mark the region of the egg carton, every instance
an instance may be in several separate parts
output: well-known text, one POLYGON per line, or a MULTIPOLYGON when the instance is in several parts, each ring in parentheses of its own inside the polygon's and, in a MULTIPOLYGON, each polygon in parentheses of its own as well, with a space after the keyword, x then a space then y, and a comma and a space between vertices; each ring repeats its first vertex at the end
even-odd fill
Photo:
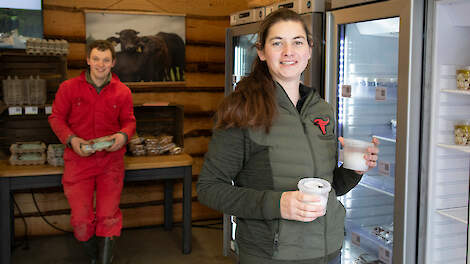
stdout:
POLYGON ((42 153, 38 152, 35 152, 31 153, 16 153, 11 155, 9 161, 10 165, 41 165, 45 164, 46 158, 46 156, 44 152, 42 153))
POLYGON ((41 153, 45 153, 46 146, 43 142, 37 141, 34 141, 30 142, 18 142, 10 146, 10 151, 12 154, 31 153, 37 152, 41 153))
POLYGON ((26 42, 26 53, 32 55, 59 55, 66 56, 69 52, 69 45, 67 41, 62 39, 61 40, 51 39, 47 40, 38 38, 29 38, 26 42))

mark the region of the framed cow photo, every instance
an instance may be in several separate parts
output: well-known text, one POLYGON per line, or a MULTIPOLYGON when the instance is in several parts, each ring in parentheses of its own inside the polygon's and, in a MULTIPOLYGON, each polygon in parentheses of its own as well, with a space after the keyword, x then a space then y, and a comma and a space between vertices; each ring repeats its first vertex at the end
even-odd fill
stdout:
POLYGON ((185 79, 185 16, 142 12, 121 12, 86 10, 85 14, 86 24, 86 37, 87 44, 95 40, 108 40, 115 46, 116 56, 116 63, 112 70, 121 80, 131 86, 163 85, 182 84, 185 79))

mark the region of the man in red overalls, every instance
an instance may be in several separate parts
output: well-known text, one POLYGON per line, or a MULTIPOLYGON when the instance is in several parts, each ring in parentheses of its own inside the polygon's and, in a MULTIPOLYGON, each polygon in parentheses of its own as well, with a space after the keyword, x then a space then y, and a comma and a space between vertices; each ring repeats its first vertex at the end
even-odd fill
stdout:
POLYGON ((65 166, 62 181, 64 191, 71 208, 71 223, 76 239, 84 245, 91 259, 91 263, 96 263, 98 259, 98 247, 96 237, 104 237, 102 253, 100 258, 103 264, 111 263, 115 237, 120 236, 122 225, 122 216, 119 205, 124 176, 124 161, 125 145, 135 132, 136 123, 133 111, 131 91, 110 71, 115 63, 115 52, 111 42, 98 40, 92 43, 87 48, 87 62, 90 68, 79 76, 63 82, 56 94, 53 105, 52 113, 49 118, 49 122, 53 130, 62 143, 67 145, 64 155, 65 166), (110 140, 114 140, 114 144, 103 151, 88 154, 80 148, 80 144, 87 144, 90 140, 105 136, 110 140), (93 195, 96 190, 96 214, 93 205, 93 195))

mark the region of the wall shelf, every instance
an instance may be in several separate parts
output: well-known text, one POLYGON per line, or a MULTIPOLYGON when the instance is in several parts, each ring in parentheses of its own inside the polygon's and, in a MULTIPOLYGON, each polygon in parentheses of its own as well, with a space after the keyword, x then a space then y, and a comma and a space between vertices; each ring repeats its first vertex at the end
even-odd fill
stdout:
POLYGON ((447 209, 437 210, 438 213, 447 217, 449 217, 460 222, 465 223, 463 224, 468 224, 468 208, 466 207, 459 207, 461 208, 457 208, 447 209))

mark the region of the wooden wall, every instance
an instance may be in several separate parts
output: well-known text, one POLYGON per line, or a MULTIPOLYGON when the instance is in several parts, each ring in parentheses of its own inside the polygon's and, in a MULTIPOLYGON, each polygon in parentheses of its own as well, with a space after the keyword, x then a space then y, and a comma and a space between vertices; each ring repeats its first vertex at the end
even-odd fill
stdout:
MULTIPOLYGON (((256 6, 269 4, 273 1, 254 0, 250 1, 224 0, 104 0, 100 1, 88 0, 44 0, 44 38, 66 39, 70 43, 67 77, 75 77, 86 67, 85 52, 85 10, 142 11, 186 15, 186 81, 184 85, 174 86, 145 87, 145 89, 133 88, 134 105, 152 101, 165 101, 184 105, 184 149, 194 158, 193 171, 193 219, 206 219, 220 217, 220 213, 211 210, 197 202, 195 184, 203 162, 203 157, 210 139, 212 123, 212 116, 223 96, 224 80, 225 30, 229 25, 229 14, 256 6)), ((124 227, 132 227, 163 224, 163 183, 125 185, 121 201, 124 217, 124 227)), ((50 222, 63 229, 70 230, 69 219, 69 209, 66 199, 60 190, 52 189, 34 193, 39 208, 50 222)), ((28 224, 28 235, 43 235, 60 233, 49 226, 41 219, 35 206, 30 192, 16 193, 15 198, 28 224)), ((181 221, 181 207, 182 185, 178 182, 174 187, 174 213, 175 221, 181 221)), ((16 236, 22 236, 25 232, 21 217, 15 219, 16 236)), ((20 213, 15 208, 15 215, 20 213)))

